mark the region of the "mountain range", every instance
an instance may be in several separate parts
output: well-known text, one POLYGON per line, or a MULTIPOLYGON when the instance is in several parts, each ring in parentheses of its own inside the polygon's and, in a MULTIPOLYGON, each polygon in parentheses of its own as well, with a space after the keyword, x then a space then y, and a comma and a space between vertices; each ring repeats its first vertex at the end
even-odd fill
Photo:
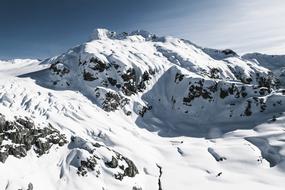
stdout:
POLYGON ((44 60, 19 59, 0 61, 0 189, 11 190, 20 189, 25 190, 42 189, 49 190, 60 189, 141 190, 236 189, 245 188, 283 190, 285 170, 285 55, 268 55, 257 53, 239 55, 231 49, 220 50, 201 47, 187 40, 169 36, 161 37, 142 30, 120 34, 104 29, 96 29, 87 42, 68 50, 63 54, 44 60))

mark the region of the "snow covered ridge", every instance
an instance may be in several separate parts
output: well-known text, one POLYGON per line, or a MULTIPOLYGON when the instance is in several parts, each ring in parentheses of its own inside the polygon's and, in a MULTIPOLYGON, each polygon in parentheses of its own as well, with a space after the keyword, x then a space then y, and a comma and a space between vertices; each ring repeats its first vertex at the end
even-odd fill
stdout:
POLYGON ((152 40, 157 39, 156 35, 155 35, 143 30, 138 30, 134 31, 129 34, 126 32, 125 32, 118 34, 116 32, 110 31, 106 29, 95 29, 91 35, 90 37, 90 41, 97 40, 115 39, 116 39, 120 40, 125 39, 132 36, 140 36, 144 38, 146 40, 152 40))
POLYGON ((81 45, 70 49, 64 54, 42 61, 24 60, 0 62, 0 189, 49 189, 82 189, 86 190, 93 189, 111 190, 120 189, 133 190, 206 189, 245 188, 252 187, 258 189, 283 189, 285 173, 285 116, 285 91, 282 85, 282 70, 285 58, 256 54, 240 56, 232 50, 218 50, 200 47, 186 40, 173 37, 160 37, 145 31, 118 34, 104 29, 97 29, 91 36, 89 41, 81 45))
POLYGON ((39 84, 56 89, 70 89, 79 91, 88 97, 95 103, 106 111, 121 109, 128 115, 133 113, 142 115, 146 111, 153 107, 151 104, 157 104, 157 107, 170 107, 191 117, 191 110, 200 111, 206 110, 210 106, 218 102, 226 108, 226 115, 230 117, 250 116, 254 112, 265 111, 256 107, 256 111, 248 107, 253 103, 259 107, 266 107, 267 96, 276 89, 276 79, 270 71, 256 63, 243 59, 231 50, 219 51, 208 49, 203 49, 184 40, 166 36, 165 41, 158 41, 150 38, 152 34, 142 31, 134 32, 129 35, 125 34, 124 38, 120 38, 113 32, 103 29, 99 29, 94 33, 93 40, 75 48, 60 56, 44 61, 51 66, 48 70, 39 72, 40 77, 45 76, 46 80, 39 79, 39 84), (154 90, 158 85, 158 89, 156 100, 147 98, 143 94, 147 95, 149 90, 154 90), (190 109, 189 107, 203 103, 203 108, 190 109), (162 97, 166 101, 160 101, 158 97, 162 97), (159 89, 166 88, 163 92, 159 89), (139 99, 136 95, 142 96, 139 99), (255 100, 250 100, 254 96, 255 100), (234 106, 238 102, 239 106, 234 106))
POLYGON ((262 66, 271 70, 279 81, 278 82, 280 86, 284 88, 285 86, 285 55, 268 55, 257 53, 250 53, 252 54, 248 54, 241 56, 245 59, 247 59, 256 62, 262 66))
POLYGON ((0 70, 1 74, 0 78, 2 77, 6 77, 10 75, 11 75, 15 76, 24 74, 28 72, 31 72, 40 70, 44 68, 44 66, 39 64, 40 62, 39 60, 31 59, 15 59, 11 60, 0 60, 0 70))

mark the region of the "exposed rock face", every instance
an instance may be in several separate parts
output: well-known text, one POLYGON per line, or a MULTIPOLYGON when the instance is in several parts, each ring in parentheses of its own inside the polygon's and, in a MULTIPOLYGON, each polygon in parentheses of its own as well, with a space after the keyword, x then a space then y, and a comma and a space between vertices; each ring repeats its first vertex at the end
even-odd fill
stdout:
POLYGON ((140 109, 142 110, 139 110, 139 114, 142 118, 146 112, 152 109, 152 106, 144 106, 140 109))
POLYGON ((28 189, 26 190, 33 190, 33 184, 31 183, 28 184, 28 189))
MULTIPOLYGON (((135 97, 138 97, 148 89, 159 80, 162 73, 166 80, 172 79, 168 86, 178 86, 179 93, 183 94, 183 97, 170 96, 168 100, 170 105, 173 109, 179 105, 188 106, 183 108, 184 113, 193 114, 194 110, 191 111, 194 102, 202 101, 203 107, 207 107, 219 100, 224 101, 226 106, 233 110, 234 101, 228 101, 233 98, 243 103, 245 108, 236 115, 251 116, 246 108, 248 103, 246 99, 255 96, 265 96, 272 92, 277 86, 277 81, 269 70, 261 67, 254 62, 242 59, 237 53, 229 49, 221 50, 217 50, 205 48, 200 48, 182 39, 176 39, 158 38, 145 32, 136 32, 132 34, 125 33, 120 35, 104 30, 99 30, 91 41, 85 44, 72 49, 58 57, 48 60, 47 63, 51 65, 50 69, 54 87, 59 88, 69 88, 76 89, 91 98, 105 111, 110 112, 118 110, 122 110, 126 115, 136 114, 143 117, 145 113, 151 109, 152 103, 145 101, 137 101, 144 105, 135 108, 135 97), (145 48, 141 48, 129 44, 137 40, 146 47, 152 43, 148 53, 145 48), (166 76, 164 73, 174 67, 176 68, 166 76), (117 41, 110 43, 114 39, 121 41, 117 45, 117 41), (185 54, 179 50, 185 49, 185 54), (229 107, 226 102, 231 102, 229 107), (132 39, 130 43, 129 37, 132 39), (79 84, 76 80, 80 80, 79 84)), ((265 109, 264 105, 259 109, 265 109)), ((174 91, 167 94, 175 93, 174 91)))
POLYGON ((129 104, 129 99, 124 97, 116 92, 114 91, 106 91, 106 90, 101 88, 97 88, 95 91, 96 97, 100 104, 103 110, 108 111, 106 112, 114 111, 120 108, 127 114, 128 112, 125 107, 125 106, 129 104))
MULTIPOLYGON (((82 176, 86 176, 88 172, 96 171, 95 170, 96 168, 95 168, 97 164, 96 157, 94 156, 90 156, 92 157, 86 158, 86 160, 81 160, 80 162, 80 166, 78 168, 77 174, 82 176)), ((96 177, 99 177, 100 172, 97 168, 96 172, 96 177)))
POLYGON ((236 57, 239 55, 236 52, 230 49, 218 50, 217 49, 203 48, 203 51, 212 57, 212 58, 220 60, 230 57, 236 57))
POLYGON ((220 70, 216 68, 212 68, 211 70, 210 68, 210 73, 209 77, 215 79, 221 78, 220 77, 220 70))
POLYGON ((223 52, 221 53, 225 53, 223 54, 230 56, 228 55, 233 56, 237 56, 237 53, 230 49, 226 49, 221 51, 223 52))
POLYGON ((285 86, 285 56, 283 55, 269 55, 257 53, 252 53, 244 55, 243 54, 242 58, 252 61, 257 62, 262 66, 271 70, 274 76, 277 78, 278 86, 284 88, 285 86))
POLYGON ((49 149, 54 145, 63 146, 67 141, 64 135, 60 134, 60 132, 55 129, 50 125, 46 127, 42 128, 36 127, 33 121, 27 118, 18 118, 14 121, 7 121, 4 115, 0 114, 0 161, 4 163, 11 154, 17 158, 25 157, 28 151, 32 149, 40 156, 43 154, 48 153, 49 149))
MULTIPOLYGON (((196 186, 195 181, 190 180, 193 171, 200 170, 192 175, 206 184, 216 184, 215 177, 236 173, 235 166, 251 168, 250 173, 243 177, 246 185, 253 182, 257 187, 270 184, 271 175, 278 175, 272 186, 283 184, 280 172, 270 172, 267 167, 257 167, 256 159, 263 155, 272 166, 283 167, 283 153, 285 138, 283 134, 285 91, 276 87, 276 82, 269 70, 252 61, 245 60, 231 50, 211 50, 207 53, 201 48, 185 40, 171 37, 160 38, 142 31, 135 32, 133 37, 126 33, 120 36, 105 30, 98 30, 91 41, 71 49, 59 56, 47 60, 31 70, 26 68, 22 69, 13 65, 15 75, 6 77, 5 72, 13 70, 5 68, 7 64, 0 68, 0 107, 7 116, 0 116, 0 162, 1 174, 0 189, 55 189, 113 189, 135 190, 150 189, 185 189, 196 186), (30 115, 33 120, 26 118, 17 118, 7 121, 8 114, 14 116, 15 112, 30 115), (260 142, 253 138, 252 145, 244 141, 245 137, 254 135, 262 138, 260 142), (73 136, 67 146, 57 148, 68 142, 60 132, 64 133, 69 137, 73 136), (173 169, 177 170, 177 174, 186 174, 173 179, 173 169), (29 77, 23 79, 15 76, 23 72, 29 77), (55 130, 48 122, 57 124, 60 131, 55 130), (260 180, 260 175, 255 175, 264 171, 264 180, 260 180), (254 145, 264 149, 263 153, 257 150, 254 145), (193 162, 185 165, 190 155, 193 162), (226 162, 230 167, 224 167, 221 162, 226 162), (53 154, 40 156, 49 152, 53 154), (42 127, 35 122, 43 123, 42 127), (201 155, 206 156, 201 161, 201 155)), ((227 180, 229 187, 236 182, 227 180)))
POLYGON ((86 72, 84 69, 83 78, 85 81, 93 81, 97 79, 98 78, 95 78, 90 72, 86 72))
POLYGON ((189 89, 189 91, 188 96, 183 98, 183 103, 184 101, 185 105, 190 105, 191 101, 195 99, 195 98, 202 97, 202 98, 211 100, 212 98, 210 90, 203 88, 204 82, 204 80, 203 79, 196 82, 193 83, 195 84, 190 84, 189 89))
POLYGON ((117 109, 120 105, 120 102, 122 98, 117 94, 111 92, 107 92, 105 95, 105 99, 102 106, 105 111, 113 111, 117 109))
POLYGON ((145 114, 148 110, 153 113, 162 104, 184 114, 194 116, 198 106, 200 111, 217 105, 221 110, 231 117, 240 116, 253 116, 257 112, 267 110, 266 100, 263 101, 261 96, 266 96, 278 89, 278 82, 270 70, 262 67, 253 60, 245 59, 231 49, 219 50, 198 47, 187 40, 163 37, 159 38, 146 32, 139 31, 130 34, 126 33, 118 34, 104 30, 98 30, 90 41, 72 49, 57 57, 50 59, 44 62, 51 65, 48 75, 48 83, 55 88, 77 90, 84 94, 105 111, 112 112, 117 110, 122 111, 127 115, 136 114, 147 119, 145 114), (154 88, 158 88, 158 93, 145 95, 154 88), (152 101, 147 101, 148 97, 162 101, 157 104, 152 101), (158 81, 163 81, 158 87, 158 81), (252 97, 258 98, 256 102, 252 97), (252 103, 250 108, 248 102, 252 103), (164 99, 165 95, 170 96, 164 99), (140 106, 135 105, 139 102, 140 106))
POLYGON ((124 81, 122 90, 125 95, 130 96, 137 93, 138 91, 142 92, 146 87, 146 82, 151 79, 150 74, 146 71, 140 76, 139 77, 135 70, 135 69, 131 68, 133 69, 129 69, 121 76, 123 80, 124 81), (139 80, 137 80, 137 78, 142 78, 139 80))
MULTIPOLYGON (((200 98, 207 100, 210 103, 220 98, 221 100, 226 98, 230 99, 234 102, 234 100, 244 100, 246 105, 244 112, 241 116, 251 116, 252 114, 251 107, 251 103, 255 101, 256 107, 260 107, 260 112, 263 112, 266 108, 266 104, 262 96, 270 94, 271 88, 266 87, 252 86, 235 83, 230 84, 222 81, 214 82, 216 81, 209 81, 205 82, 205 80, 201 79, 193 83, 189 82, 189 91, 188 95, 183 98, 183 104, 188 106, 192 106, 193 101, 200 98), (253 96, 253 98, 249 98, 253 96)), ((234 103, 231 106, 235 105, 234 103)))
POLYGON ((93 70, 97 71, 102 72, 109 68, 108 64, 105 63, 99 59, 95 57, 92 57, 89 62, 90 66, 89 67, 93 70))
POLYGON ((175 82, 178 83, 183 80, 184 76, 183 74, 177 72, 175 76, 175 82))
POLYGON ((66 66, 58 61, 56 62, 52 64, 51 63, 50 69, 52 72, 62 77, 63 76, 66 74, 68 74, 70 71, 66 66))
POLYGON ((115 179, 119 180, 123 180, 124 177, 134 177, 138 174, 138 170, 133 161, 124 156, 118 152, 98 143, 92 143, 85 140, 79 137, 71 137, 71 142, 69 146, 73 152, 77 150, 76 155, 78 155, 73 158, 77 160, 73 162, 73 166, 77 167, 77 175, 84 176, 88 175, 88 172, 94 172, 98 178, 103 172, 101 168, 104 166, 110 172, 111 172, 115 179), (102 154, 103 152, 108 154, 102 154))
POLYGON ((105 163, 108 167, 112 168, 116 168, 118 165, 118 160, 113 156, 112 155, 112 160, 108 162, 105 163))
POLYGON ((93 89, 95 102, 98 102, 102 109, 108 112, 122 109, 127 115, 131 114, 130 110, 124 109, 125 105, 129 103, 129 97, 145 90, 152 75, 155 75, 155 71, 151 68, 142 70, 139 68, 127 67, 115 61, 108 62, 97 57, 88 55, 90 56, 84 59, 74 58, 76 61, 70 66, 72 70, 69 69, 70 62, 65 60, 66 57, 60 57, 52 61, 50 68, 52 81, 52 85, 61 88, 65 86, 68 87, 74 87, 75 77, 80 77, 82 81, 80 88, 84 87, 93 89), (76 65, 77 69, 73 69, 76 65))
POLYGON ((133 162, 129 159, 121 155, 120 153, 116 152, 115 151, 116 157, 116 158, 120 164, 119 163, 119 167, 121 171, 114 175, 115 179, 122 180, 123 180, 123 178, 127 176, 128 177, 135 177, 135 175, 139 173, 138 170, 133 162), (126 167, 124 163, 128 164, 126 165, 126 167))

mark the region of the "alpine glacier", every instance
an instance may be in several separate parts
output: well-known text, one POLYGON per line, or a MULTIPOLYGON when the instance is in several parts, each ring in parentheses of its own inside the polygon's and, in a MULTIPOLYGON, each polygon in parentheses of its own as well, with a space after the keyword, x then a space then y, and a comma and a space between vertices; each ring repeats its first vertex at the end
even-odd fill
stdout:
POLYGON ((255 53, 241 56, 229 49, 221 50, 200 47, 186 40, 173 37, 160 37, 142 30, 120 34, 104 29, 96 29, 86 43, 70 49, 61 55, 44 60, 16 60, 0 61, 0 189, 11 190, 19 189, 26 190, 38 189, 99 190, 141 190, 236 189, 245 188, 279 190, 284 189, 285 169, 285 77, 285 56, 274 56, 255 53))

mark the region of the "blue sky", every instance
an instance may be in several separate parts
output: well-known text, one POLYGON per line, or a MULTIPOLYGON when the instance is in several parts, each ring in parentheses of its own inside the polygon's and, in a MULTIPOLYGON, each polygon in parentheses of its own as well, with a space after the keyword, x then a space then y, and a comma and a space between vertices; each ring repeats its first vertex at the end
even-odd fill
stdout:
POLYGON ((251 52, 257 51, 261 52, 277 54, 285 54, 285 0, 198 0, 133 0, 0 0, 0 59, 25 58, 44 58, 56 55, 64 51, 69 48, 86 41, 94 28, 107 28, 119 32, 140 29, 144 29, 159 35, 171 35, 187 39, 199 45, 215 48, 231 48, 240 53, 251 52))

